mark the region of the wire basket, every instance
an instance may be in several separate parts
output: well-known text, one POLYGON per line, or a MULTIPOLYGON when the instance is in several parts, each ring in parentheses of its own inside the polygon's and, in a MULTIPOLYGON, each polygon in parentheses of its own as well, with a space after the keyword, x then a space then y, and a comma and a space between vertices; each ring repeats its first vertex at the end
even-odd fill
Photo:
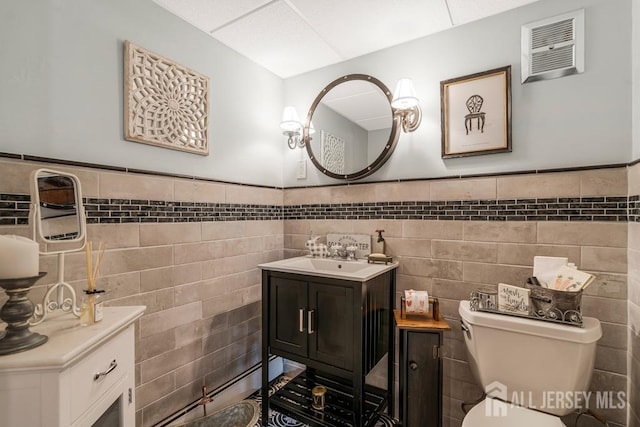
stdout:
POLYGON ((531 312, 535 317, 567 323, 582 325, 582 309, 581 311, 582 290, 570 292, 551 289, 532 284, 529 280, 524 286, 530 290, 530 302, 531 312))

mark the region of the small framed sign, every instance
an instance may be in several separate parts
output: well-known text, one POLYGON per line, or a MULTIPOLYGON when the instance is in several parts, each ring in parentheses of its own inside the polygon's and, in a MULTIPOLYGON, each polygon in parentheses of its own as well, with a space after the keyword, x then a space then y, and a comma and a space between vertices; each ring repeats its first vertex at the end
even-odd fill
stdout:
POLYGON ((529 314, 529 296, 530 292, 529 289, 501 283, 498 283, 498 307, 499 311, 527 315, 529 314))
POLYGON ((364 258, 371 253, 371 236, 362 234, 337 234, 329 233, 327 236, 327 246, 330 248, 335 245, 340 246, 356 246, 356 257, 359 259, 364 258))

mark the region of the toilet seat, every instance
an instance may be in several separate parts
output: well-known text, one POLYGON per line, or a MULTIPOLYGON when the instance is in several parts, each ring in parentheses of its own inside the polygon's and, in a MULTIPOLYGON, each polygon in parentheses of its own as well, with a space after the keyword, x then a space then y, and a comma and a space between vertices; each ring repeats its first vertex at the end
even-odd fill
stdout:
POLYGON ((512 427, 516 426, 521 427, 565 427, 559 417, 492 399, 488 397, 472 408, 463 419, 462 427, 512 427), (497 407, 488 405, 503 405, 500 407, 505 408, 505 415, 499 415, 495 412, 497 407), (488 416, 485 414, 490 414, 493 407, 495 416, 488 416))

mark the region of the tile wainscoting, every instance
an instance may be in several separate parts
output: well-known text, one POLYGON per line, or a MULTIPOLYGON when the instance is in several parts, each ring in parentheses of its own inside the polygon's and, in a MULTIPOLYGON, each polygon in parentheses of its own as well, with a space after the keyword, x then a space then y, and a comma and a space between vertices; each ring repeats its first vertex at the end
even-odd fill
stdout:
MULTIPOLYGON (((400 261, 397 290, 422 289, 440 298, 442 311, 454 328, 445 334, 444 426, 460 426, 463 415, 460 404, 477 398, 482 394, 468 369, 465 345, 458 324, 457 308, 460 300, 468 298, 471 291, 479 286, 495 286, 498 282, 521 284, 531 275, 534 255, 565 256, 581 268, 597 274, 597 280, 588 289, 583 299, 584 314, 600 318, 604 334, 597 348, 596 364, 591 387, 593 391, 627 392, 627 221, 637 219, 637 206, 628 205, 627 168, 444 180, 365 184, 330 187, 284 189, 284 240, 286 257, 305 253, 304 245, 310 234, 323 236, 329 233, 363 233, 375 236, 375 229, 384 229, 388 252, 400 261), (492 214, 477 216, 478 206, 492 214), (567 208, 573 212, 559 213, 567 208)), ((627 408, 613 408, 599 411, 611 421, 611 425, 626 426, 627 408)), ((579 424, 591 425, 584 417, 579 424)), ((590 406, 596 407, 595 394, 590 406)))
MULTIPOLYGON (((145 304, 148 310, 136 327, 137 425, 150 426, 198 397, 202 385, 213 388, 256 362, 260 356, 260 277, 256 264, 302 253, 310 233, 348 232, 373 234, 376 229, 384 228, 388 252, 399 259, 398 291, 424 288, 441 299, 442 312, 455 325, 458 317, 457 304, 479 285, 495 286, 498 282, 521 284, 531 274, 533 255, 566 256, 580 267, 599 276, 584 297, 584 312, 602 320, 604 335, 599 344, 592 390, 627 391, 627 377, 639 371, 626 368, 633 350, 628 347, 627 274, 628 222, 638 220, 638 197, 627 188, 627 167, 461 179, 373 183, 309 188, 277 189, 69 166, 53 166, 15 159, 0 160, 3 179, 0 183, 0 233, 27 235, 28 181, 30 170, 45 166, 78 174, 88 206, 88 239, 107 243, 108 248, 98 285, 106 289, 110 305, 145 304)), ((480 396, 467 366, 464 342, 456 327, 445 338, 445 426, 459 426, 463 415, 459 403, 480 396)), ((83 254, 69 254, 66 266, 67 279, 79 289, 85 280, 83 254)), ((38 299, 57 275, 55 257, 42 257, 42 269, 49 273, 30 295, 38 299)), ((626 408, 602 411, 616 425, 625 425, 626 408)))
MULTIPOLYGON (((628 228, 628 331, 629 335, 628 342, 628 399, 629 405, 628 426, 640 426, 640 224, 637 223, 640 216, 638 197, 633 195, 630 199, 630 222, 628 228)), ((640 164, 629 167, 628 178, 628 194, 640 194, 640 164)))
MULTIPOLYGON (((105 299, 111 305, 147 305, 146 313, 136 324, 136 426, 150 426, 197 399, 203 385, 212 390, 260 361, 261 317, 261 277, 256 266, 260 263, 283 258, 282 190, 104 170, 12 160, 1 160, 0 201, 0 233, 30 236, 28 225, 29 177, 32 170, 41 167, 71 172, 80 178, 87 205, 89 240, 107 245, 97 285, 106 290, 105 299)), ((87 285, 83 253, 73 253, 66 256, 65 277, 78 291, 87 285)), ((57 276, 56 257, 43 255, 40 268, 48 273, 29 294, 34 301, 39 301, 57 276)))

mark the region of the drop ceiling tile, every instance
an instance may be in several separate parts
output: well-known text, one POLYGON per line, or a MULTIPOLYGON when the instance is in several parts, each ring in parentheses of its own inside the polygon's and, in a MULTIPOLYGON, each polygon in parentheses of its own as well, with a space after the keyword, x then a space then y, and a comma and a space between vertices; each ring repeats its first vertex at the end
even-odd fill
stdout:
POLYGON ((388 129, 392 127, 392 120, 390 114, 385 115, 387 116, 379 117, 374 117, 358 121, 358 125, 368 131, 371 131, 383 129, 388 129))
POLYGON ((323 39, 344 57, 350 58, 395 45, 449 28, 451 24, 446 5, 444 0, 322 0, 286 0, 293 5, 323 39))
POLYGON ((445 29, 506 11, 538 0, 304 0, 152 0, 161 6, 283 78, 309 71, 428 35, 445 29))
POLYGON ((334 111, 365 129, 369 131, 390 127, 392 123, 389 101, 385 94, 374 84, 370 82, 361 80, 352 80, 343 84, 339 84, 331 89, 322 99, 322 103, 334 111))
POLYGON ((490 16, 534 2, 539 0, 447 0, 454 25, 458 25, 463 24, 490 16))
POLYGON ((390 109, 388 100, 380 96, 379 93, 371 92, 367 92, 361 94, 332 100, 328 102, 323 102, 330 108, 345 117, 347 117, 353 121, 358 121, 373 117, 377 117, 385 114, 390 114, 390 109))
POLYGON ((227 0, 153 0, 158 4, 195 26, 206 32, 209 32, 222 26, 270 2, 272 0, 235 0, 231 1, 227 0))
POLYGON ((386 100, 385 96, 379 88, 373 83, 363 80, 352 80, 347 83, 341 83, 335 86, 327 93, 323 97, 323 102, 327 102, 338 99, 351 97, 370 92, 379 94, 380 97, 386 100))
POLYGON ((341 61, 345 59, 322 40, 304 20, 282 1, 277 1, 212 33, 214 37, 231 48, 248 57, 281 77, 285 78, 341 61))

